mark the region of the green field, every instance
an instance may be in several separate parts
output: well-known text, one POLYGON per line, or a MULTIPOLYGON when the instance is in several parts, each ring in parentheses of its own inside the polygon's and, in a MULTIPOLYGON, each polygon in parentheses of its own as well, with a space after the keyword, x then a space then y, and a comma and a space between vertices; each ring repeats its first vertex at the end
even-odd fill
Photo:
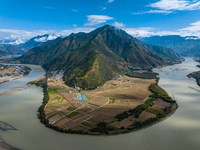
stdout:
POLYGON ((79 114, 81 113, 78 112, 73 112, 68 115, 66 115, 70 118, 79 114))
POLYGON ((76 110, 78 108, 74 107, 71 109, 69 110, 71 111, 76 110))
POLYGON ((54 90, 50 89, 48 91, 49 94, 56 94, 58 93, 54 90))
POLYGON ((95 126, 95 125, 85 122, 80 123, 82 124, 89 127, 94 128, 95 126))
POLYGON ((114 120, 115 121, 119 121, 119 119, 117 118, 111 117, 110 119, 114 120))
POLYGON ((163 111, 156 109, 150 108, 149 107, 146 111, 153 114, 157 114, 156 115, 160 113, 163 113, 163 111))
POLYGON ((91 103, 88 104, 95 106, 100 107, 99 105, 91 103))

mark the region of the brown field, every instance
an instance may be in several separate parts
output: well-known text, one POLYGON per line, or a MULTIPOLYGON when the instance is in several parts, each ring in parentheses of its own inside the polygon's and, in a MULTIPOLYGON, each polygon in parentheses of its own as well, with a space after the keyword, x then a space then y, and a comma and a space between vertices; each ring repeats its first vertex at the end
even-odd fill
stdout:
POLYGON ((12 74, 14 72, 15 68, 10 66, 8 66, 8 69, 5 69, 5 67, 2 71, 0 68, 0 74, 4 73, 5 74, 12 74))
MULTIPOLYGON (((145 111, 141 114, 139 118, 135 118, 133 115, 121 121, 115 121, 111 118, 119 114, 134 108, 141 104, 145 103, 146 100, 151 93, 148 89, 151 84, 155 83, 155 79, 141 79, 122 76, 115 80, 114 79, 109 81, 102 86, 94 90, 88 91, 82 91, 81 93, 85 95, 89 102, 85 102, 81 103, 77 100, 72 100, 73 98, 77 98, 77 90, 66 85, 64 83, 61 79, 57 80, 57 79, 52 80, 52 79, 48 81, 48 88, 55 91, 49 95, 50 99, 49 103, 46 105, 45 110, 46 115, 50 122, 52 124, 61 128, 66 129, 79 130, 90 131, 91 127, 81 124, 82 122, 86 122, 94 126, 101 122, 106 122, 109 126, 114 127, 114 130, 118 130, 122 127, 128 128, 136 121, 144 121, 152 117, 157 117, 154 113, 156 112, 152 113, 145 111), (70 115, 73 114, 70 118, 66 115, 70 115), (77 109, 73 110, 74 106, 77 109), (70 90, 73 93, 69 93, 70 90)), ((170 104, 159 99, 155 101, 155 105, 151 109, 158 109, 161 111, 170 104)))

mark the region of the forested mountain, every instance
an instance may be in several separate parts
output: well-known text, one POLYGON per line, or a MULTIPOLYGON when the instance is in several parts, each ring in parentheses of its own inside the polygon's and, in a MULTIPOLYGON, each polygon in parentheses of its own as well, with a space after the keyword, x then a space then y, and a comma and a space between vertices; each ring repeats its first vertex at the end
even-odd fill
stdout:
POLYGON ((154 36, 146 38, 142 38, 141 40, 146 43, 156 45, 162 46, 173 49, 174 50, 181 55, 186 56, 200 56, 200 39, 199 39, 196 37, 183 37, 176 35, 172 35, 168 36, 154 36))
POLYGON ((180 61, 180 56, 172 50, 163 47, 150 45, 144 43, 136 39, 129 35, 124 31, 115 29, 108 25, 106 25, 87 34, 86 33, 72 34, 69 36, 64 38, 57 42, 46 43, 46 44, 36 47, 30 50, 22 56, 18 58, 18 62, 36 64, 43 65, 44 68, 49 71, 56 70, 65 70, 65 74, 64 79, 68 85, 72 86, 76 85, 85 88, 94 88, 112 78, 116 76, 117 74, 126 72, 125 67, 126 65, 130 65, 142 67, 153 67, 165 65, 172 63, 176 61, 180 61))
POLYGON ((11 55, 20 55, 24 53, 22 50, 16 47, 9 44, 0 44, 0 56, 11 55))

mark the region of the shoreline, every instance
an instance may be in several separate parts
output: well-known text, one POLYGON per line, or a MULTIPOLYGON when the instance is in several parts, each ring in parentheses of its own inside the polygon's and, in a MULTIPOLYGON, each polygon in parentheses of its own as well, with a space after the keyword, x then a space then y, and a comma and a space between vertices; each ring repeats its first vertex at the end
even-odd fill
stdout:
POLYGON ((21 150, 8 144, 2 139, 0 137, 0 149, 3 150, 21 150))

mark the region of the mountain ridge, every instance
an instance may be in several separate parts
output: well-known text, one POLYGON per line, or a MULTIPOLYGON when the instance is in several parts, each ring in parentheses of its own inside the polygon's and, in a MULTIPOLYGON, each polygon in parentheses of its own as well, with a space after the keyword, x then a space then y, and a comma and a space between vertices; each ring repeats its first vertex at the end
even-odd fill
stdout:
POLYGON ((173 59, 180 59, 180 56, 174 52, 174 55, 166 53, 162 53, 166 58, 161 57, 158 53, 159 53, 158 49, 162 52, 165 49, 162 47, 154 46, 151 51, 146 49, 147 45, 143 44, 144 45, 140 44, 139 40, 133 40, 129 37, 125 36, 120 33, 116 32, 111 26, 107 25, 96 29, 89 33, 85 34, 82 33, 78 34, 73 34, 64 38, 57 42, 48 43, 34 48, 30 50, 26 53, 17 59, 20 63, 29 63, 38 64, 43 66, 45 70, 49 71, 58 70, 65 70, 64 79, 68 85, 73 86, 79 86, 83 88, 92 89, 104 83, 108 80, 113 78, 117 76, 117 74, 125 73, 127 71, 125 68, 126 65, 131 65, 149 68, 150 67, 155 67, 160 66, 167 65, 169 60, 173 61, 173 59), (153 49, 157 48, 155 51, 153 49))

